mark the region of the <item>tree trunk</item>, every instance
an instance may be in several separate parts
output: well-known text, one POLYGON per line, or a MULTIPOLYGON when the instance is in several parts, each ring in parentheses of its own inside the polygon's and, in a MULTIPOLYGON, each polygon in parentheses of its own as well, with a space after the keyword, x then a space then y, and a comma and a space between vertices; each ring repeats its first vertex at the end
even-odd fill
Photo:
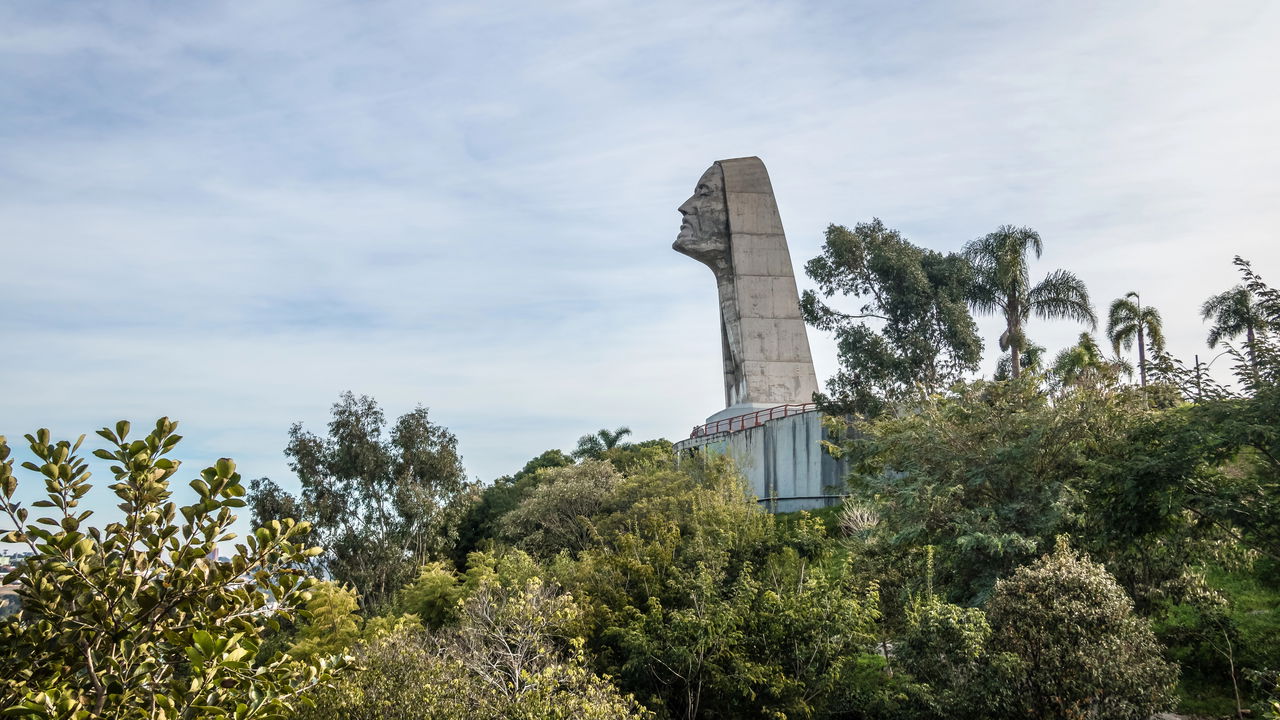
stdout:
POLYGON ((1011 355, 1011 377, 1015 380, 1019 378, 1021 373, 1020 362, 1020 308, 1017 298, 1010 294, 1007 303, 1007 325, 1011 355))
POLYGON ((1255 335, 1253 326, 1251 324, 1246 327, 1247 343, 1247 348, 1251 367, 1256 382, 1258 375, 1258 363, 1255 350, 1255 335))
POLYGON ((1138 345, 1139 365, 1140 383, 1142 387, 1146 387, 1147 383, 1147 378, 1145 364, 1145 345, 1143 327, 1139 324, 1137 336, 1138 345))

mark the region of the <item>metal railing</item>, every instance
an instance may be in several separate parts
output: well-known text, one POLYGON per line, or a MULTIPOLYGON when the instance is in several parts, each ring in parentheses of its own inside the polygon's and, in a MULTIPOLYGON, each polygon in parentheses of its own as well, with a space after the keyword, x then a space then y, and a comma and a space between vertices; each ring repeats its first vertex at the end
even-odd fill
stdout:
POLYGON ((731 433, 759 426, 769 421, 816 410, 816 403, 804 403, 800 404, 790 404, 761 409, 753 412, 722 419, 717 421, 694 427, 691 433, 690 438, 697 438, 724 433, 731 433))

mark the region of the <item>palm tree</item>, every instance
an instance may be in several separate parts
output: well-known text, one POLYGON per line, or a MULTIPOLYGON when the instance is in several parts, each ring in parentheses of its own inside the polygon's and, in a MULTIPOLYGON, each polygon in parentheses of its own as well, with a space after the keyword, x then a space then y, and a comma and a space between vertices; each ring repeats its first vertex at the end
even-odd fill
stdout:
MULTIPOLYGON (((1037 373, 1043 370, 1043 361, 1046 348, 1033 342, 1029 342, 1020 355, 1020 371, 1037 373)), ((998 360, 993 377, 996 381, 1008 380, 1012 375, 1011 364, 1012 366, 1011 355, 1004 355, 998 360)))
POLYGON ((999 338, 1000 349, 1009 351, 1011 356, 1010 370, 1013 378, 1019 377, 1021 369, 1020 355, 1028 347, 1023 327, 1032 314, 1043 319, 1067 318, 1087 322, 1091 328, 1096 326, 1096 317, 1089 300, 1086 286, 1077 276, 1065 270, 1052 271, 1036 285, 1031 284, 1027 254, 1030 249, 1038 259, 1042 252, 1042 239, 1032 228, 1003 225, 994 232, 965 244, 964 255, 974 265, 975 277, 970 303, 977 313, 1003 314, 1007 327, 999 338))
POLYGON ((1116 299, 1110 306, 1107 330, 1107 336, 1111 341, 1115 352, 1119 355, 1122 347, 1127 350, 1133 345, 1136 337, 1138 353, 1138 368, 1141 386, 1147 386, 1146 361, 1146 353, 1148 340, 1153 353, 1162 351, 1164 342, 1161 317, 1154 307, 1142 307, 1138 293, 1129 291, 1124 297, 1116 299))
POLYGON ((1064 349, 1056 356, 1051 370, 1063 387, 1083 385, 1092 382, 1097 383, 1113 381, 1121 374, 1131 372, 1131 368, 1120 358, 1110 359, 1106 358, 1091 333, 1086 332, 1080 334, 1077 344, 1064 349))
POLYGON ((1269 330, 1271 325, 1267 316, 1259 306, 1249 288, 1243 285, 1238 285, 1232 289, 1211 297, 1205 301, 1201 308, 1202 319, 1214 321, 1206 341, 1212 350, 1220 341, 1233 339, 1244 333, 1246 338, 1246 346, 1253 371, 1257 373, 1257 360, 1255 350, 1257 334, 1269 330))
POLYGON ((630 427, 622 426, 613 431, 602 429, 593 434, 584 435, 579 439, 577 449, 571 454, 577 458, 600 458, 604 452, 617 446, 623 437, 632 434, 630 427))

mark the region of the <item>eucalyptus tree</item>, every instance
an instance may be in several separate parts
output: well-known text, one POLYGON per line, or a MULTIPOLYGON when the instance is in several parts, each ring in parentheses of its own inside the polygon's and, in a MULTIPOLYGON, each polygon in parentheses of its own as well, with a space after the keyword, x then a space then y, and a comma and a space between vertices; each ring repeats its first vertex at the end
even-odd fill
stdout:
POLYGON ((1251 288, 1243 284, 1208 298, 1201 307, 1202 318, 1213 323, 1207 338, 1208 347, 1215 348, 1219 342, 1245 335, 1246 348, 1253 371, 1257 372, 1257 356, 1255 348, 1259 334, 1272 328, 1271 319, 1258 302, 1251 288))
POLYGON ((1043 244, 1040 236, 1033 228, 1002 225, 995 231, 966 244, 963 253, 974 267, 974 281, 970 291, 969 302, 976 312, 1002 315, 1007 326, 999 339, 1000 349, 1009 351, 1011 358, 1010 372, 1013 378, 1019 377, 1021 369, 1020 356, 1029 344, 1023 328, 1032 315, 1045 319, 1072 319, 1087 323, 1092 329, 1098 323, 1084 282, 1072 273, 1061 269, 1052 271, 1038 283, 1032 285, 1028 257, 1030 251, 1038 258, 1042 255, 1043 244))
POLYGON ((316 562, 333 581, 356 586, 365 608, 379 608, 428 561, 448 558, 456 541, 462 516, 478 495, 478 487, 467 478, 457 451, 457 439, 448 429, 429 421, 427 409, 420 406, 398 418, 388 431, 386 417, 374 399, 345 392, 333 406, 327 437, 311 433, 299 423, 292 425, 285 453, 301 485, 301 495, 295 498, 268 479, 255 480, 250 498, 255 520, 267 523, 276 512, 295 512, 312 525, 312 538, 326 549, 316 562))
POLYGON ((1111 304, 1108 317, 1107 336, 1112 342, 1113 348, 1118 356, 1122 347, 1127 351, 1136 341, 1138 352, 1138 368, 1141 385, 1145 387, 1147 383, 1147 366, 1146 355, 1148 344, 1154 353, 1163 351, 1164 339, 1160 314, 1154 307, 1141 305, 1139 293, 1129 292, 1124 297, 1116 299, 1111 304))
POLYGON ((894 401, 917 393, 941 390, 978 368, 983 346, 967 304, 973 274, 969 263, 959 254, 939 252, 914 245, 895 230, 886 227, 879 219, 849 227, 829 225, 821 255, 806 263, 806 272, 821 292, 805 291, 800 306, 808 324, 834 333, 839 353, 839 372, 826 384, 831 397, 826 401, 839 412, 876 416, 894 401), (838 295, 858 299, 860 306, 853 312, 841 311, 823 301, 838 295))

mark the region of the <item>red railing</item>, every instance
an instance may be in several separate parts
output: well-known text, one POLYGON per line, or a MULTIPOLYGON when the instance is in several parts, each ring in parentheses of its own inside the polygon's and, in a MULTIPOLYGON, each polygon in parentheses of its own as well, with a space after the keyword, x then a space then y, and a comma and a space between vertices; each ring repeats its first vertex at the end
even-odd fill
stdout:
POLYGON ((813 411, 817 406, 813 403, 782 405, 763 409, 741 415, 729 417, 693 428, 690 438, 698 438, 723 433, 731 433, 758 426, 772 420, 813 411))

